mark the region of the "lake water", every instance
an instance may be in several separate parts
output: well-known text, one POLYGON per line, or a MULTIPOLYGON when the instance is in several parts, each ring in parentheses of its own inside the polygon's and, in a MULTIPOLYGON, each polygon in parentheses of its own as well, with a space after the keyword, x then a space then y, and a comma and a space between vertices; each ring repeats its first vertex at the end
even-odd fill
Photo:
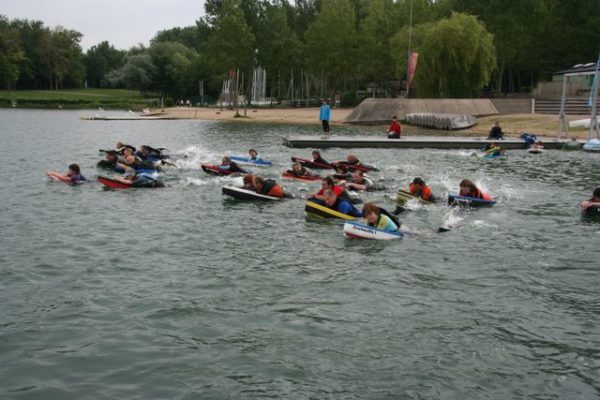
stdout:
MULTIPOLYGON (((217 162, 224 154, 242 154, 254 146, 275 165, 260 172, 275 179, 288 166, 290 156, 310 157, 310 150, 284 148, 281 137, 289 133, 315 134, 320 126, 295 127, 191 121, 81 121, 77 117, 86 112, 0 110, 0 132, 3 147, 0 198, 0 399, 228 399, 251 398, 318 399, 595 399, 600 397, 600 223, 581 219, 578 206, 600 183, 600 157, 594 153, 549 151, 539 156, 512 150, 507 157, 488 161, 469 156, 469 151, 356 149, 358 157, 382 169, 373 176, 390 190, 362 196, 393 210, 394 190, 406 187, 415 176, 422 176, 439 196, 457 192, 458 181, 468 177, 499 198, 495 208, 453 212, 443 205, 402 213, 401 220, 419 235, 391 242, 345 240, 340 222, 316 222, 305 217, 303 197, 316 189, 314 184, 283 182, 298 198, 275 204, 241 202, 221 196, 221 186, 239 183, 239 178, 217 178, 200 171, 200 162, 217 162), (165 189, 104 190, 95 180, 99 149, 112 147, 119 140, 169 148, 180 168, 167 171, 165 189), (91 181, 77 188, 46 180, 44 170, 63 171, 75 161, 91 181), (455 227, 450 233, 435 233, 442 223, 455 227)), ((343 159, 349 150, 329 149, 322 152, 326 160, 343 159)), ((335 128, 335 133, 354 134, 361 128, 335 128)))

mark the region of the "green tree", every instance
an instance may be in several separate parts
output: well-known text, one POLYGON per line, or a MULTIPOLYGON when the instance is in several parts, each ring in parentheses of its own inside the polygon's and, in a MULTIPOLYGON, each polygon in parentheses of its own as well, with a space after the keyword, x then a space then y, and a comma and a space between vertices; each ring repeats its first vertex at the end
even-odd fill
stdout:
POLYGON ((305 36, 305 58, 310 72, 324 80, 324 84, 321 87, 321 95, 328 93, 327 84, 331 84, 331 88, 348 89, 349 81, 356 79, 358 74, 358 43, 355 14, 354 9, 349 0, 332 0, 324 2, 316 20, 308 29, 305 36))
POLYGON ((163 42, 175 42, 180 43, 190 48, 196 49, 198 45, 199 37, 199 31, 197 26, 190 26, 182 28, 177 27, 170 29, 157 32, 155 36, 151 39, 150 44, 158 43, 163 42))
POLYGON ((494 34, 494 44, 496 48, 497 60, 496 72, 493 77, 492 85, 497 91, 512 92, 530 89, 533 84, 544 70, 548 69, 548 64, 554 64, 546 55, 544 49, 549 48, 555 51, 565 35, 569 35, 573 27, 561 31, 558 37, 550 39, 552 35, 551 21, 548 7, 549 1, 543 0, 524 0, 513 2, 509 2, 502 0, 490 0, 485 2, 469 0, 450 0, 453 9, 474 15, 483 21, 490 32, 494 34))
POLYGON ((22 89, 41 89, 50 88, 49 83, 50 79, 43 56, 43 48, 42 44, 50 41, 51 31, 41 21, 13 20, 11 24, 19 33, 19 41, 24 54, 24 59, 19 65, 19 79, 17 83, 17 88, 22 89))
POLYGON ((143 53, 128 55, 126 63, 122 67, 112 71, 107 74, 106 79, 111 87, 123 87, 131 89, 139 90, 142 95, 146 94, 150 90, 154 77, 158 70, 153 63, 150 55, 143 53))
POLYGON ((361 56, 359 60, 360 66, 360 70, 366 79, 373 81, 388 79, 392 79, 395 74, 395 70, 391 52, 390 41, 394 34, 400 29, 399 20, 396 16, 397 11, 392 0, 372 0, 369 4, 366 11, 367 13, 365 18, 360 25, 360 52, 361 56))
POLYGON ((43 35, 40 42, 41 50, 41 57, 46 69, 46 75, 49 80, 51 89, 58 89, 64 86, 80 87, 83 82, 85 74, 85 68, 82 61, 82 54, 79 42, 82 36, 81 33, 58 26, 52 30, 49 35, 43 35))
POLYGON ((193 50, 180 43, 166 42, 159 42, 151 45, 148 52, 156 69, 152 83, 152 87, 163 95, 170 95, 176 97, 189 94, 197 82, 194 74, 192 68, 196 61, 197 53, 193 50))
POLYGON ((84 58, 84 63, 86 67, 86 79, 89 87, 102 87, 104 79, 107 73, 124 65, 125 59, 125 51, 115 49, 109 42, 104 41, 96 45, 92 46, 87 52, 84 58))
MULTIPOLYGON (((413 48, 419 55, 418 67, 414 79, 415 85, 418 95, 426 97, 463 97, 478 96, 479 92, 489 81, 496 64, 495 49, 493 43, 493 36, 486 30, 484 25, 473 16, 455 13, 449 18, 443 19, 437 22, 419 25, 415 29, 413 48)), ((407 43, 406 32, 401 31, 393 39, 394 54, 401 54, 396 60, 400 70, 405 71, 406 65, 407 43)))
POLYGON ((247 74, 251 71, 255 64, 255 37, 247 24, 242 11, 236 1, 232 0, 223 0, 223 3, 218 12, 212 19, 211 31, 206 48, 206 54, 210 54, 208 61, 214 74, 222 79, 225 74, 229 71, 235 71, 239 69, 247 74))
POLYGON ((289 78, 292 69, 302 67, 301 54, 301 43, 288 24, 286 11, 283 7, 277 6, 268 6, 258 24, 256 37, 257 47, 257 63, 267 70, 267 77, 271 85, 272 92, 281 94, 282 90, 289 78))
POLYGON ((19 76, 19 65, 25 58, 20 46, 18 32, 9 23, 8 19, 1 15, 0 16, 0 85, 9 90, 13 84, 15 84, 19 76))

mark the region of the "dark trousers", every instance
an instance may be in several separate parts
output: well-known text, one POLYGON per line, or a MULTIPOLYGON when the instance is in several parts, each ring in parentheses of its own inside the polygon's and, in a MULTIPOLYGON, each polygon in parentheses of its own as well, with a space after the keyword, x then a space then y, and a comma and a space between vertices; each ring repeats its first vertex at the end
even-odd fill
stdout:
POLYGON ((330 131, 329 126, 329 121, 327 120, 323 120, 321 121, 323 126, 323 131, 328 133, 330 131))

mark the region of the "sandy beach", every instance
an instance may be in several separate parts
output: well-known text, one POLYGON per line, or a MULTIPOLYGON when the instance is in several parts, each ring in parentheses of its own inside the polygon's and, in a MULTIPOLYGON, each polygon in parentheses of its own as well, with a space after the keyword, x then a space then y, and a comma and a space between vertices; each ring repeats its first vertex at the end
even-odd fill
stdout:
MULTIPOLYGON (((266 108, 239 110, 240 117, 235 117, 235 111, 224 108, 173 107, 165 109, 163 114, 178 119, 216 120, 221 121, 257 123, 267 123, 297 125, 314 125, 320 129, 319 108, 266 108)), ((545 138, 556 138, 558 131, 559 123, 557 115, 535 114, 512 114, 510 115, 498 115, 478 118, 478 124, 469 129, 454 131, 434 131, 437 136, 486 136, 495 121, 499 121, 505 135, 518 137, 522 132, 529 132, 545 138)), ((330 122, 334 131, 336 126, 345 125, 344 120, 352 112, 353 108, 337 108, 332 110, 332 118, 330 122)), ((569 130, 572 137, 584 139, 588 138, 588 129, 578 128, 569 130)), ((403 125, 404 133, 415 134, 424 134, 431 133, 431 130, 425 131, 415 127, 403 125)), ((364 127, 370 132, 380 130, 385 133, 386 125, 364 127)), ((585 118, 589 118, 589 115, 567 116, 568 121, 585 118)))
MULTIPOLYGON (((319 116, 319 108, 315 107, 309 108, 269 108, 247 109, 245 113, 243 108, 239 109, 240 117, 235 117, 235 110, 215 108, 174 107, 165 109, 165 114, 174 118, 183 119, 217 120, 243 122, 274 123, 282 124, 305 125, 313 124, 320 125, 319 116)), ((343 120, 352 112, 353 108, 339 108, 332 110, 332 118, 330 122, 333 126, 343 124, 343 120)))

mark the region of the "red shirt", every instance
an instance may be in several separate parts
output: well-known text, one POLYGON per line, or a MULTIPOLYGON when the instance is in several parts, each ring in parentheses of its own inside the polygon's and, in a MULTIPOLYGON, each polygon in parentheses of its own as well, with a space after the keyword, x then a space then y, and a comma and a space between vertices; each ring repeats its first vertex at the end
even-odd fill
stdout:
POLYGON ((393 121, 390 126, 388 130, 388 132, 392 132, 397 134, 400 135, 402 130, 400 123, 397 121, 393 121))
MULTIPOLYGON (((339 197, 343 192, 344 190, 345 189, 341 186, 334 185, 332 189, 332 190, 335 194, 335 195, 339 197)), ((320 189, 316 194, 316 195, 321 196, 324 194, 324 189, 320 189)))

